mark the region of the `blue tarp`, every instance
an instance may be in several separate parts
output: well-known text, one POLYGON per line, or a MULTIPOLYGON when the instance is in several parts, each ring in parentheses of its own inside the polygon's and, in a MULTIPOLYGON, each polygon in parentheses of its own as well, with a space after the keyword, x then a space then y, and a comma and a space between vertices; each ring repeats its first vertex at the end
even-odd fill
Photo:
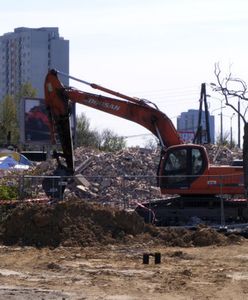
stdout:
POLYGON ((26 164, 22 164, 17 161, 11 156, 4 156, 0 157, 0 169, 28 169, 29 167, 30 166, 26 164))
POLYGON ((18 152, 6 149, 1 149, 0 152, 0 160, 3 157, 10 157, 14 159, 18 164, 29 165, 27 166, 32 166, 32 162, 26 158, 26 157, 18 152))

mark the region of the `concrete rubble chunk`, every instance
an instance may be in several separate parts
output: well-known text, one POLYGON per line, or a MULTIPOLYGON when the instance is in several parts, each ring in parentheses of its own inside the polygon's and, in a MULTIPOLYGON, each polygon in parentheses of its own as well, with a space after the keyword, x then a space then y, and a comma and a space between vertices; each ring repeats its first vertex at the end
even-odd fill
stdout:
POLYGON ((86 192, 88 189, 83 185, 77 185, 76 188, 84 192, 86 192))
POLYGON ((84 176, 80 174, 76 174, 74 177, 75 182, 78 184, 80 184, 87 188, 89 188, 91 184, 90 183, 84 176))
POLYGON ((93 157, 91 157, 87 158, 85 161, 81 162, 77 167, 76 165, 75 172, 76 174, 81 173, 84 169, 88 168, 91 163, 93 159, 93 157))

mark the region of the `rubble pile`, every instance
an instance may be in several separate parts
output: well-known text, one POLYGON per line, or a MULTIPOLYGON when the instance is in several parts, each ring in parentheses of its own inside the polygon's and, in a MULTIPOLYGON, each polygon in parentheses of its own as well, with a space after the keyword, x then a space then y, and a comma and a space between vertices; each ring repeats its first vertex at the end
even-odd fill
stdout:
MULTIPOLYGON (((129 204, 144 200, 157 198, 162 198, 159 188, 156 185, 156 173, 159 162, 159 150, 154 150, 138 148, 133 148, 125 149, 116 153, 112 153, 102 152, 90 149, 80 148, 75 149, 76 169, 76 178, 80 179, 76 183, 77 189, 71 188, 76 191, 76 196, 96 199, 109 204, 112 200, 114 203, 126 201, 129 204)), ((234 159, 242 159, 242 150, 231 150, 225 146, 209 145, 205 145, 209 156, 210 162, 219 165, 231 164, 234 159)))
POLYGON ((156 173, 159 160, 159 153, 153 150, 137 148, 133 148, 125 149, 115 153, 95 151, 91 149, 77 148, 75 151, 76 172, 74 186, 70 186, 69 188, 75 190, 76 195, 82 198, 90 198, 96 200, 101 200, 101 202, 109 204, 112 200, 115 204, 119 201, 122 205, 124 200, 129 204, 132 202, 161 197, 159 188, 156 185, 156 173))
POLYGON ((242 150, 237 148, 229 149, 229 148, 225 146, 210 144, 206 144, 208 145, 203 145, 205 146, 208 153, 210 162, 211 164, 220 165, 230 165, 235 160, 242 160, 243 155, 242 150))
MULTIPOLYGON (((100 202, 103 204, 112 204, 122 207, 133 207, 137 205, 137 202, 141 202, 150 199, 157 199, 165 197, 161 195, 160 190, 157 186, 156 181, 156 174, 160 156, 159 150, 155 150, 139 148, 129 148, 116 152, 105 152, 90 148, 79 147, 75 149, 75 173, 74 180, 69 184, 65 194, 71 196, 76 196, 81 199, 86 199, 100 202)), ((220 165, 231 164, 234 159, 242 159, 242 151, 237 149, 231 150, 225 146, 209 145, 205 145, 210 159, 210 163, 220 165)), ((47 175, 56 169, 56 160, 51 160, 40 164, 37 168, 41 175, 47 175)))

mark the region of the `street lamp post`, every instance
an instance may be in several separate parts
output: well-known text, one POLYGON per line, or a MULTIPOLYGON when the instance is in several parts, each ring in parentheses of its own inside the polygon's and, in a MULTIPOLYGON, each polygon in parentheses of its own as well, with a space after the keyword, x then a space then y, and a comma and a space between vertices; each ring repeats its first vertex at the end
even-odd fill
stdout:
POLYGON ((223 101, 226 99, 221 99, 214 97, 207 95, 212 98, 220 101, 221 103, 221 104, 220 108, 214 109, 211 113, 211 114, 215 111, 220 109, 220 111, 221 111, 219 115, 220 115, 220 144, 223 144, 223 108, 227 107, 225 106, 223 106, 223 101))
POLYGON ((223 144, 223 114, 222 107, 223 109, 222 105, 222 101, 221 103, 221 107, 220 118, 220 129, 221 133, 220 140, 221 144, 223 144))
POLYGON ((232 124, 232 120, 235 115, 235 113, 233 113, 230 118, 230 146, 231 148, 233 143, 233 139, 232 124))
POLYGON ((240 131, 240 99, 239 97, 238 104, 238 147, 241 148, 241 144, 240 131))
POLYGON ((221 100, 221 104, 220 111, 221 111, 219 115, 220 115, 220 144, 223 144, 223 108, 227 107, 225 106, 223 106, 222 103, 223 100, 221 100))
POLYGON ((230 120, 230 147, 232 147, 233 141, 233 131, 232 124, 232 120, 235 115, 235 113, 231 113, 233 114, 231 116, 222 114, 222 117, 228 117, 230 120))

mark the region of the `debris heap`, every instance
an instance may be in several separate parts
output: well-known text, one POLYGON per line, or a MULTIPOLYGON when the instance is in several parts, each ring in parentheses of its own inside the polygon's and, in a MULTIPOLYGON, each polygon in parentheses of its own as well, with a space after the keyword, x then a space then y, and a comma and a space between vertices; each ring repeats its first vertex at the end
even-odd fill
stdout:
MULTIPOLYGON (((166 195, 162 196, 156 182, 156 174, 160 156, 159 150, 155 150, 139 148, 130 148, 124 149, 118 152, 105 152, 89 148, 79 147, 75 149, 75 162, 76 170, 74 180, 68 186, 67 193, 64 195, 76 196, 81 199, 93 200, 105 204, 112 204, 122 207, 133 207, 137 205, 137 202, 141 202, 150 199, 157 199, 166 197, 166 195)), ((233 160, 242 158, 242 151, 237 149, 231 150, 224 146, 210 145, 205 145, 209 156, 210 163, 220 165, 231 164, 233 160)), ((51 173, 56 167, 56 160, 42 163, 38 168, 42 175, 51 173)))
POLYGON ((104 203, 111 203, 111 202, 123 204, 131 204, 135 202, 153 198, 157 198, 161 197, 159 188, 156 185, 156 173, 159 160, 159 155, 158 151, 138 148, 133 148, 125 149, 116 153, 95 151, 91 149, 77 148, 75 152, 76 169, 75 182, 69 188, 75 191, 76 195, 82 198, 88 198, 96 200, 99 200, 104 203))
POLYGON ((209 156, 210 163, 218 165, 230 165, 235 160, 242 160, 243 155, 242 150, 237 148, 229 149, 228 147, 219 145, 207 144, 208 145, 203 145, 205 146, 209 156))

